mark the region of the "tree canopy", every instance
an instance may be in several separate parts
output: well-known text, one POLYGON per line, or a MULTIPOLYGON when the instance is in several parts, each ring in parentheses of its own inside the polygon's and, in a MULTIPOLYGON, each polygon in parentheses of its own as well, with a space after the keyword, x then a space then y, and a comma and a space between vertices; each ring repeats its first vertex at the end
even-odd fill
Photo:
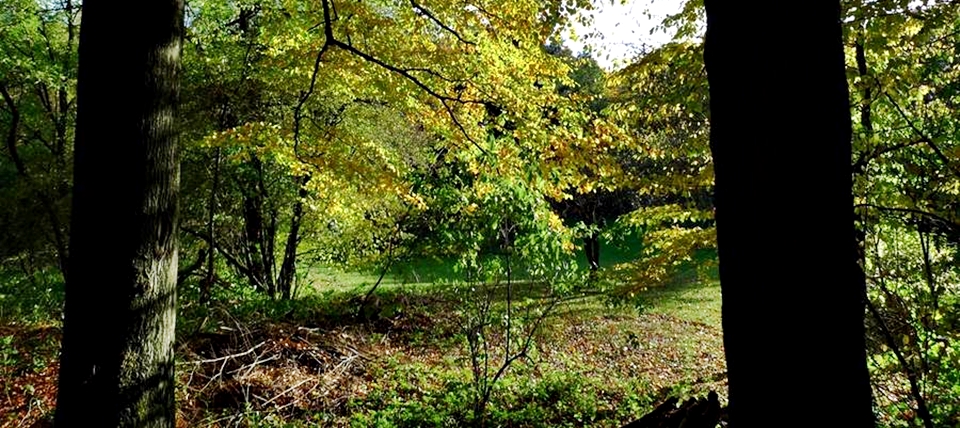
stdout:
MULTIPOLYGON (((850 350, 865 352, 879 426, 952 426, 959 423, 960 341, 960 145, 957 109, 960 102, 960 11, 954 1, 839 1, 836 45, 794 43, 791 33, 815 18, 790 9, 755 10, 765 22, 739 21, 731 31, 751 44, 710 57, 704 33, 719 27, 702 0, 687 0, 657 27, 674 35, 669 43, 639 48, 614 69, 599 66, 596 50, 571 51, 572 28, 600 25, 589 18, 608 4, 582 0, 193 1, 184 4, 177 123, 179 174, 176 292, 180 296, 176 347, 178 418, 187 423, 302 421, 339 426, 619 426, 643 415, 667 396, 720 391, 717 402, 727 404, 727 373, 740 373, 724 355, 720 300, 728 322, 740 314, 768 314, 780 335, 745 352, 804 346, 790 356, 811 355, 825 348, 804 334, 840 325, 817 310, 780 320, 805 303, 818 308, 841 301, 830 284, 860 281, 824 271, 840 258, 863 271, 864 308, 846 306, 850 350), (751 219, 723 238, 723 203, 716 200, 716 130, 733 156, 726 158, 751 219), (743 269, 752 286, 739 295, 723 277, 747 241, 755 253, 743 269), (828 119, 851 134, 830 133, 844 153, 828 165, 813 144, 828 119), (836 80, 814 79, 815 62, 828 49, 836 50, 836 80), (419 379, 378 385, 380 372, 419 379), (822 235, 821 249, 805 250, 795 243, 822 235), (826 102, 828 85, 837 94, 845 82, 847 97, 826 102), (815 194, 803 193, 822 183, 830 170, 836 179, 815 194), (723 93, 725 69, 741 84, 723 93), (742 125, 734 136, 715 120, 742 125), (853 339, 862 319, 866 344, 853 339), (849 260, 840 248, 853 233, 849 260), (525 408, 551 399, 562 405, 525 408), (849 186, 852 202, 837 196, 849 186), (659 348, 669 341, 689 348, 659 348)), ((120 257, 93 246, 139 235, 124 229, 130 210, 117 209, 136 190, 130 160, 96 163, 94 174, 118 193, 84 198, 81 147, 102 140, 103 156, 130 154, 113 145, 130 113, 143 107, 130 89, 88 98, 120 100, 91 110, 106 112, 101 138, 85 137, 77 103, 82 94, 80 39, 90 0, 8 0, 0 10, 0 139, 0 360, 0 373, 25 379, 0 411, 31 419, 54 405, 33 375, 56 378, 56 357, 21 338, 47 328, 59 339, 65 290, 85 288, 120 257)), ((103 73, 127 70, 121 40, 142 27, 128 22, 112 31, 117 52, 101 54, 103 73)), ((796 365, 781 357, 766 377, 799 394, 806 386, 789 380, 818 364, 796 365)), ((93 294, 82 305, 91 317, 101 296, 93 294)))

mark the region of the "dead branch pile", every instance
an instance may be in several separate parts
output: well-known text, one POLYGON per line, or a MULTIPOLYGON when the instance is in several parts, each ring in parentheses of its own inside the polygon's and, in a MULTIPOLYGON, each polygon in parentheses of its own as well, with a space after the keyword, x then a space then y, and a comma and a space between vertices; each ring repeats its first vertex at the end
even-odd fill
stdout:
POLYGON ((343 413, 352 386, 360 383, 367 357, 355 347, 350 335, 339 329, 324 331, 287 324, 282 325, 272 324, 249 328, 236 323, 234 327, 220 327, 217 332, 197 334, 187 342, 182 363, 177 363, 184 396, 178 397, 182 409, 206 409, 224 415, 218 419, 205 419, 200 415, 181 414, 181 419, 191 426, 228 426, 241 419, 247 411, 265 411, 286 417, 296 417, 306 411, 321 411, 337 414, 343 413))

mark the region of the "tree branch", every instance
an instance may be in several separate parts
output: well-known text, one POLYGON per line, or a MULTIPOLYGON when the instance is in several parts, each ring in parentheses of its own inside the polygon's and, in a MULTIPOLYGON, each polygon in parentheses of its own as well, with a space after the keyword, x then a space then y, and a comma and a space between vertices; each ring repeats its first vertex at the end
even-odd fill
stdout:
POLYGON ((294 138, 294 150, 295 154, 299 153, 300 134, 302 117, 302 111, 304 106, 315 90, 320 66, 323 56, 331 45, 333 39, 333 35, 328 0, 322 0, 324 20, 324 32, 325 38, 324 43, 317 54, 314 63, 309 86, 307 91, 302 91, 299 97, 298 103, 294 110, 294 128, 293 132, 294 138))
POLYGON ((0 82, 0 94, 4 100, 11 112, 11 120, 6 139, 6 144, 10 156, 14 163, 18 173, 23 177, 28 177, 26 167, 19 154, 17 146, 17 138, 20 122, 20 113, 19 109, 7 88, 5 82, 0 82))
MULTIPOLYGON (((243 275, 249 277, 251 276, 251 272, 249 268, 239 261, 235 256, 231 254, 219 245, 214 245, 213 248, 224 257, 226 261, 243 275)), ((197 231, 181 225, 180 230, 190 235, 198 238, 209 244, 210 242, 210 237, 203 232, 197 231)))
POLYGON ((858 208, 872 208, 881 211, 905 213, 928 217, 943 223, 954 230, 960 229, 960 224, 937 214, 913 208, 895 207, 888 207, 866 203, 858 204, 853 207, 858 208))
POLYGON ((188 277, 194 274, 197 270, 201 268, 204 261, 207 255, 207 248, 204 247, 199 250, 197 258, 192 264, 183 268, 178 271, 177 278, 177 282, 178 286, 182 284, 188 277))
MULTIPOLYGON (((486 101, 478 99, 468 99, 458 95, 454 97, 439 93, 413 74, 415 72, 423 72, 434 76, 448 82, 455 82, 435 71, 425 68, 406 68, 395 66, 384 61, 355 47, 351 44, 342 42, 334 36, 332 22, 330 15, 330 6, 331 0, 322 0, 324 19, 324 26, 325 42, 320 54, 330 45, 340 48, 378 66, 400 75, 433 97, 439 100, 452 120, 467 140, 482 152, 488 152, 472 138, 458 118, 448 102, 454 102, 462 104, 469 104, 486 105, 486 101)), ((316 71, 319 66, 319 54, 311 84, 311 88, 315 85, 316 71)), ((295 133, 297 128, 295 123, 295 133)))
MULTIPOLYGON (((476 99, 466 99, 459 96, 454 97, 437 92, 411 73, 419 71, 426 71, 426 69, 420 68, 402 68, 387 63, 348 44, 336 39, 332 39, 332 44, 379 66, 402 76, 413 83, 432 96, 442 101, 453 101, 465 104, 475 104, 482 105, 486 103, 482 100, 476 99)), ((435 75, 439 74, 431 70, 429 73, 435 75)), ((440 76, 444 80, 451 81, 450 79, 440 76)))
POLYGON ((920 144, 927 144, 927 140, 923 139, 913 140, 899 143, 891 146, 874 148, 873 150, 861 152, 853 166, 852 165, 854 174, 858 174, 862 173, 868 164, 872 161, 886 154, 905 148, 914 146, 920 144))
POLYGON ((467 45, 476 46, 476 43, 469 41, 465 39, 456 31, 444 23, 436 17, 427 9, 418 3, 414 0, 410 0, 411 6, 418 11, 431 20, 443 29, 455 36, 459 41, 467 45))
POLYGON ((906 374, 910 385, 911 392, 917 403, 919 415, 923 423, 925 428, 933 428, 932 418, 921 390, 919 383, 919 377, 914 366, 908 362, 898 346, 896 339, 886 325, 881 315, 868 297, 865 302, 870 312, 878 323, 887 342, 906 374))
POLYGON ((960 169, 953 165, 948 156, 946 156, 936 143, 912 122, 909 117, 899 104, 894 100, 890 93, 885 91, 884 94, 885 96, 895 108, 899 114, 909 126, 920 138, 920 142, 925 143, 937 156, 953 174, 960 178, 960 169))

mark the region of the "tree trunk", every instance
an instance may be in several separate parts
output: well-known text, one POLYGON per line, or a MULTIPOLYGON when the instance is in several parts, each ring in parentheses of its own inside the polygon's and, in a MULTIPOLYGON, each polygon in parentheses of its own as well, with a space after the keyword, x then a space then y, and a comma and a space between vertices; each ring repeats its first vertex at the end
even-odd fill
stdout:
POLYGON ((302 223, 304 201, 308 194, 305 186, 309 182, 309 177, 305 175, 297 179, 298 188, 298 197, 294 204, 291 219, 290 229, 287 238, 284 256, 278 280, 278 287, 284 300, 292 298, 292 291, 295 279, 296 269, 297 250, 300 239, 299 231, 302 223))
POLYGON ((176 303, 179 166, 176 139, 176 124, 183 17, 183 0, 147 0, 134 7, 122 2, 86 0, 84 6, 80 43, 78 89, 78 120, 75 149, 75 172, 69 265, 55 426, 61 427, 173 427, 175 420, 174 395, 174 335, 176 303), (115 19, 116 11, 125 10, 124 19, 115 19))
POLYGON ((588 237, 584 238, 585 244, 585 251, 588 264, 591 271, 593 273, 597 272, 599 268, 599 234, 593 231, 588 237))
POLYGON ((829 417, 847 427, 874 427, 864 339, 864 276, 858 265, 854 225, 851 216, 851 123, 838 2, 808 2, 796 0, 777 3, 706 0, 707 26, 705 57, 711 96, 711 143, 716 175, 716 209, 723 307, 724 343, 728 366, 731 427, 807 426, 811 421, 784 415, 784 403, 809 402, 813 396, 829 417), (756 19, 759 10, 766 17, 756 19))
POLYGON ((276 260, 275 251, 275 244, 277 228, 277 210, 269 204, 269 195, 264 178, 263 166, 258 157, 253 156, 249 165, 254 168, 256 176, 255 180, 243 179, 238 183, 244 188, 243 205, 243 212, 245 232, 243 247, 247 268, 248 277, 254 285, 267 293, 270 298, 276 297, 277 285, 274 275, 276 260))
POLYGON ((208 231, 209 239, 208 243, 210 250, 208 255, 206 276, 201 283, 200 298, 200 303, 204 304, 210 301, 212 287, 216 280, 216 268, 215 259, 216 237, 215 218, 217 202, 217 193, 219 189, 221 154, 219 146, 215 150, 212 181, 208 214, 208 231))
POLYGON ((272 240, 272 229, 265 222, 263 216, 263 203, 258 193, 244 197, 244 207, 243 211, 245 232, 244 241, 244 248, 248 269, 248 279, 257 287, 268 294, 271 298, 275 296, 275 285, 272 274, 273 256, 272 249, 268 245, 272 240))

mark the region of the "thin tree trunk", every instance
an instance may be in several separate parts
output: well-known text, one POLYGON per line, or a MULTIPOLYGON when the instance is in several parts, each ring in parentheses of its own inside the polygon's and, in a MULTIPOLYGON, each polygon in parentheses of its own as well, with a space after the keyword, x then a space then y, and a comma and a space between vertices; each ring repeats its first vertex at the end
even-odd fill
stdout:
POLYGON ((277 233, 277 220, 278 214, 276 209, 270 209, 268 212, 269 216, 269 220, 266 224, 266 232, 263 236, 263 241, 261 244, 263 263, 265 271, 264 272, 265 277, 268 281, 268 289, 271 297, 275 297, 278 291, 277 287, 276 278, 274 274, 276 267, 276 255, 275 248, 277 233))
POLYGON ((840 20, 840 2, 810 2, 795 0, 775 3, 705 0, 707 19, 705 57, 711 96, 711 144, 716 176, 715 198, 723 308, 724 344, 729 375, 730 422, 733 427, 809 426, 812 420, 785 414, 785 403, 803 403, 815 397, 821 412, 846 427, 874 427, 864 336, 865 282, 857 260, 851 179, 851 127, 840 20))
POLYGON ((219 146, 215 151, 213 170, 213 178, 211 188, 208 216, 208 233, 209 239, 208 243, 210 250, 208 255, 206 276, 201 285, 201 289, 200 300, 201 304, 207 303, 211 297, 211 289, 216 280, 215 261, 216 236, 215 219, 217 200, 217 193, 219 189, 221 154, 219 146))
POLYGON ((593 247, 592 262, 594 267, 593 270, 598 270, 600 266, 600 248, 599 233, 595 233, 590 237, 593 242, 593 247))
POLYGON ((173 352, 176 303, 179 164, 177 155, 176 128, 183 15, 183 0, 148 0, 131 7, 124 2, 84 1, 78 85, 78 120, 75 149, 75 171, 69 264, 56 416, 56 427, 173 427, 175 422, 173 352), (123 19, 115 19, 117 9, 128 13, 123 19))
POLYGON ((56 205, 44 194, 40 193, 40 198, 45 207, 52 231, 54 243, 56 251, 58 265, 65 282, 68 277, 69 256, 67 243, 68 239, 64 230, 60 215, 60 211, 56 210, 56 205))
POLYGON ((244 197, 244 217, 247 235, 246 239, 247 255, 253 282, 265 291, 271 299, 277 296, 277 285, 274 271, 276 266, 275 247, 278 214, 275 208, 266 206, 269 199, 263 172, 263 164, 255 155, 251 161, 251 165, 256 171, 256 181, 243 183, 241 185, 249 185, 249 194, 244 197))
POLYGON ((585 253, 591 274, 597 272, 599 268, 599 234, 594 232, 584 239, 585 243, 585 253))
POLYGON ((266 251, 263 247, 265 240, 263 236, 265 234, 262 213, 262 203, 258 200, 259 195, 255 194, 244 197, 244 206, 243 211, 245 231, 244 248, 248 277, 252 284, 273 297, 275 293, 271 276, 267 274, 266 269, 268 265, 265 259, 266 251))
MULTIPOLYGON (((873 133, 872 118, 872 91, 870 85, 865 84, 869 74, 865 51, 863 35, 855 45, 855 59, 860 79, 864 86, 861 94, 862 98, 860 104, 860 123, 864 137, 864 141, 869 141, 873 133)), ((857 232, 856 236, 857 242, 858 263, 864 270, 866 255, 866 211, 866 207, 859 210, 854 209, 854 218, 857 232)), ((854 164, 854 174, 864 174, 862 179, 866 179, 867 170, 865 160, 862 166, 859 161, 854 164)), ((861 147, 864 157, 869 151, 867 147, 861 147)))
POLYGON ((917 404, 917 409, 918 415, 925 428, 934 428, 932 417, 927 406, 920 384, 920 377, 914 365, 909 362, 905 357, 900 347, 898 338, 894 336, 887 326, 882 316, 871 301, 867 301, 867 306, 881 330, 887 344, 890 347, 906 375, 910 386, 910 390, 917 404))
POLYGON ((931 240, 931 235, 920 230, 918 231, 924 268, 924 277, 928 287, 931 297, 931 308, 928 315, 924 321, 925 327, 934 331, 937 327, 937 323, 935 315, 939 310, 940 306, 940 288, 937 283, 934 273, 930 252, 931 240))
POLYGON ((295 279, 296 269, 297 250, 300 239, 299 233, 302 222, 303 215, 304 201, 308 194, 306 186, 309 180, 308 176, 304 175, 296 180, 298 185, 298 197, 294 204, 291 219, 290 229, 287 238, 284 257, 278 280, 278 287, 282 295, 283 300, 292 298, 292 291, 295 279))
POLYGON ((258 180, 258 186, 261 197, 261 201, 266 202, 266 213, 268 216, 264 225, 265 228, 260 245, 264 269, 264 275, 268 282, 268 292, 271 297, 275 297, 278 291, 275 273, 276 265, 276 246, 278 214, 278 209, 270 201, 265 182, 262 163, 257 158, 258 180))
MULTIPOLYGON (((867 307, 880 327, 888 346, 892 349, 907 376, 910 386, 911 393, 917 403, 918 415, 926 428, 933 428, 933 422, 919 383, 923 374, 905 359, 897 339, 892 334, 872 302, 866 300, 867 307)), ((866 54, 864 37, 861 33, 861 39, 856 42, 854 49, 854 55, 860 80, 864 86, 861 95, 862 99, 859 106, 861 127, 866 141, 870 139, 874 132, 872 121, 872 111, 873 93, 871 85, 866 82, 870 77, 866 54)), ((857 235, 858 243, 858 261, 861 267, 865 266, 866 250, 865 244, 866 230, 866 220, 863 215, 854 215, 857 221, 858 231, 857 235)), ((855 169, 854 173, 867 174, 866 162, 864 162, 860 170, 855 169)), ((922 351, 918 350, 922 364, 926 360, 922 358, 922 351)), ((863 147, 864 153, 870 153, 869 147, 863 147)), ((921 231, 920 237, 923 246, 923 235, 921 231)), ((865 209, 860 213, 866 213, 865 209)))

